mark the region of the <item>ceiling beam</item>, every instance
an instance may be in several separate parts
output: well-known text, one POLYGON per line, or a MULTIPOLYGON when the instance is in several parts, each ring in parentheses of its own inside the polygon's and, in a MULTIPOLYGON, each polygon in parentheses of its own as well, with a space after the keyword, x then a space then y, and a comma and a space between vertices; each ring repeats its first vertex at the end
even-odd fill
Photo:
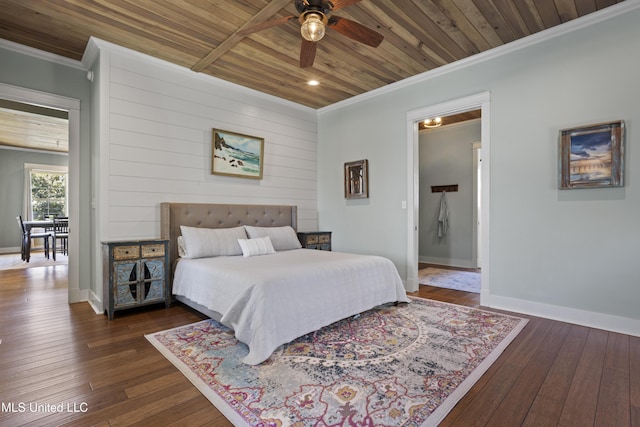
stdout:
POLYGON ((267 5, 214 49, 196 63, 191 69, 193 71, 198 72, 202 71, 219 58, 234 47, 238 43, 242 40, 244 36, 239 35, 243 30, 251 26, 253 26, 263 22, 270 18, 292 1, 290 0, 275 0, 269 2, 267 5))

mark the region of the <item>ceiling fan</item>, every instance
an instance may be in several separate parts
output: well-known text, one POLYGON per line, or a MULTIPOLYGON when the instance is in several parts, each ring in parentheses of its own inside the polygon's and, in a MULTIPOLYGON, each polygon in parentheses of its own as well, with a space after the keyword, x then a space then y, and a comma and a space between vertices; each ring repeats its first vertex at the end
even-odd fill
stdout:
POLYGON ((303 38, 300 53, 300 68, 312 66, 316 55, 317 43, 324 36, 326 26, 356 41, 372 47, 377 47, 382 41, 384 37, 380 34, 354 21, 336 16, 330 16, 331 12, 361 1, 359 0, 335 0, 331 1, 321 0, 294 0, 294 4, 300 16, 288 16, 267 21, 242 30, 237 34, 243 36, 286 23, 297 19, 301 26, 301 34, 303 38))

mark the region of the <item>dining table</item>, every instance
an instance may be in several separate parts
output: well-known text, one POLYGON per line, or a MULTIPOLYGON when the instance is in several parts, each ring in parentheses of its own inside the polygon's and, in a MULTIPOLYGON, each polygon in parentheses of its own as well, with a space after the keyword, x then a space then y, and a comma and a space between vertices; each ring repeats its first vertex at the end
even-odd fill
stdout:
POLYGON ((54 225, 53 219, 49 219, 47 220, 24 220, 23 223, 28 240, 27 242, 25 255, 27 262, 30 258, 31 252, 31 230, 35 228, 40 228, 44 229, 50 227, 51 229, 54 225))
POLYGON ((36 228, 42 228, 53 227, 54 223, 53 219, 48 219, 50 220, 24 220, 23 223, 27 232, 30 232, 31 229, 36 228))

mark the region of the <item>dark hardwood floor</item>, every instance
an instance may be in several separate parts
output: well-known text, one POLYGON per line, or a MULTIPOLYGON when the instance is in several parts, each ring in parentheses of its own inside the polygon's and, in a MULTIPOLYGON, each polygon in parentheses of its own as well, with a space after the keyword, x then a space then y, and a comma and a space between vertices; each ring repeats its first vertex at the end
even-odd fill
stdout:
MULTIPOLYGON (((87 303, 67 304, 67 266, 0 271, 0 426, 104 426, 137 425, 231 426, 229 422, 144 338, 145 334, 197 321, 204 317, 181 305, 117 313, 113 321, 95 313, 87 303)), ((530 322, 503 354, 449 414, 441 426, 609 426, 613 427, 640 426, 640 338, 538 318, 530 318, 530 322)), ((417 296, 469 306, 479 306, 479 294, 422 286, 417 296)))

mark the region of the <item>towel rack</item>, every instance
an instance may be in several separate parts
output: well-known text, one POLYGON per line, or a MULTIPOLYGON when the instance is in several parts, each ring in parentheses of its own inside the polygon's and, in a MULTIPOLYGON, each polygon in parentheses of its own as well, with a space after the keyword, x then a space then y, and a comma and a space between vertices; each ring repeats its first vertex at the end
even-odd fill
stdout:
POLYGON ((435 186, 431 186, 431 189, 432 193, 445 192, 457 192, 458 190, 458 186, 457 184, 455 185, 447 185, 435 186))

